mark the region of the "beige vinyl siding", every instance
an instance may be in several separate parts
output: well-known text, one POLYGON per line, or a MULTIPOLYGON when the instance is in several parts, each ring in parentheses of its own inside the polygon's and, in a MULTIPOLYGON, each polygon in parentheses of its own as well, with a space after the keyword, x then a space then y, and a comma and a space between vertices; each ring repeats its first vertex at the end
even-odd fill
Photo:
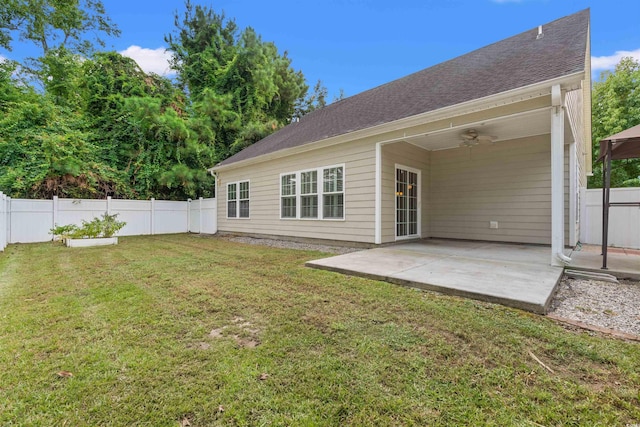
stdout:
POLYGON ((374 243, 375 201, 375 144, 369 140, 361 140, 337 145, 220 172, 218 185, 219 197, 219 230, 225 232, 236 232, 349 241, 369 243, 374 243), (314 219, 280 219, 280 174, 335 165, 344 165, 345 211, 345 219, 326 220, 314 219), (250 197, 250 219, 226 219, 226 183, 247 179, 251 180, 250 197))
POLYGON ((382 145, 382 218, 382 243, 386 243, 395 241, 395 168, 396 164, 416 169, 421 171, 421 228, 422 236, 428 236, 429 224, 428 206, 429 204, 429 161, 431 152, 427 151, 405 142, 382 145))
MULTIPOLYGON (((550 141, 549 134, 535 137, 465 148, 431 152, 430 231, 431 237, 550 244, 551 226, 550 141), (489 229, 489 221, 498 221, 499 229, 489 229)), ((565 173, 565 195, 568 199, 568 173, 565 173)), ((568 152, 565 152, 565 170, 568 170, 568 152)), ((568 200, 564 206, 568 219, 568 200)))

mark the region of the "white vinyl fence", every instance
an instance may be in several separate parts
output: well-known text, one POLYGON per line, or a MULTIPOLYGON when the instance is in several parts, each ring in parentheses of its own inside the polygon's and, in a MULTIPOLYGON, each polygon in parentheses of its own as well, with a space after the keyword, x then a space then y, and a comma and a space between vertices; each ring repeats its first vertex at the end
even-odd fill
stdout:
MULTIPOLYGON (((640 206, 614 206, 609 209, 609 229, 608 246, 640 249, 640 206)), ((580 242, 590 244, 602 245, 602 189, 589 189, 584 192, 582 199, 581 214, 581 229, 580 242)), ((611 188, 610 202, 640 202, 640 188, 611 188)))
POLYGON ((104 200, 80 199, 62 199, 54 196, 52 200, 13 199, 0 192, 0 250, 4 250, 8 243, 18 243, 44 242, 52 240, 51 230, 55 225, 81 224, 82 220, 88 221, 105 213, 118 215, 118 220, 127 222, 125 227, 118 232, 118 236, 182 233, 188 232, 214 234, 217 232, 216 198, 182 201, 146 200, 125 200, 108 198, 104 200))

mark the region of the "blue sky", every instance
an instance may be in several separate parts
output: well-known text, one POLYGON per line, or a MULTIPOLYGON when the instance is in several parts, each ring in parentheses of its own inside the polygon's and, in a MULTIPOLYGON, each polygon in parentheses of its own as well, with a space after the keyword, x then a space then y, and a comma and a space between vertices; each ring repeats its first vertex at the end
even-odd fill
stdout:
MULTIPOLYGON (((347 96, 360 92, 586 8, 591 8, 591 49, 595 79, 603 69, 612 69, 623 55, 640 59, 640 1, 565 0, 314 0, 297 2, 281 1, 220 0, 215 2, 192 0, 194 4, 207 5, 235 20, 241 28, 251 26, 267 41, 273 41, 281 52, 287 51, 295 69, 302 71, 312 86, 319 78, 328 89, 332 99, 342 88, 347 96)), ((177 0, 104 0, 107 13, 123 32, 120 38, 107 40, 107 48, 119 51, 136 59, 143 69, 171 76, 166 62, 164 35, 174 30, 174 11, 184 11, 184 2, 177 0)), ((38 54, 28 46, 16 44, 12 53, 0 49, 0 56, 15 59, 38 54)))

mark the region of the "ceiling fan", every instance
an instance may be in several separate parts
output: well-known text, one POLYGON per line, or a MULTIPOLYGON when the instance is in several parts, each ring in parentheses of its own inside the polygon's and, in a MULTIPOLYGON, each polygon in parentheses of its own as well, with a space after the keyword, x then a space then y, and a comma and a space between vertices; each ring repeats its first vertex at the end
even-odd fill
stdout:
POLYGON ((487 135, 483 135, 479 134, 475 129, 468 129, 460 135, 462 141, 460 144, 461 147, 471 147, 477 145, 481 143, 493 143, 498 137, 487 135))

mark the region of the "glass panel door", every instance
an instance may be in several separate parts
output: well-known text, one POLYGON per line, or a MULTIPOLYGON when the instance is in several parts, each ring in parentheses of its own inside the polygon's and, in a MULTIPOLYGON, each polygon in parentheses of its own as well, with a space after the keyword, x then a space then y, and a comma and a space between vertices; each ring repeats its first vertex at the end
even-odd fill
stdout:
POLYGON ((396 170, 396 238, 418 237, 419 207, 418 189, 419 179, 419 172, 397 167, 396 170))

